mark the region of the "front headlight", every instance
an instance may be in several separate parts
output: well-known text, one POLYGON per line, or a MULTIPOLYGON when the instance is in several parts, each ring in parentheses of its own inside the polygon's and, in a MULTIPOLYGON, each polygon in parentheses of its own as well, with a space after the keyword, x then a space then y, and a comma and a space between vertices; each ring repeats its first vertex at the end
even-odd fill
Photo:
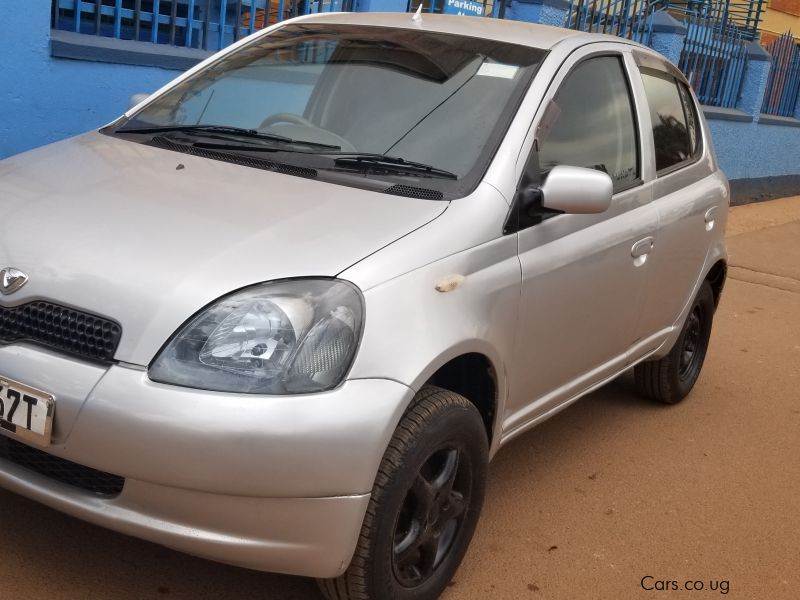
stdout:
POLYGON ((360 338, 363 316, 362 296, 353 285, 339 280, 304 279, 263 284, 233 294, 218 301, 195 316, 163 349, 149 368, 149 376, 153 381, 213 391, 270 394, 308 393, 331 389, 340 383, 351 365, 360 338))

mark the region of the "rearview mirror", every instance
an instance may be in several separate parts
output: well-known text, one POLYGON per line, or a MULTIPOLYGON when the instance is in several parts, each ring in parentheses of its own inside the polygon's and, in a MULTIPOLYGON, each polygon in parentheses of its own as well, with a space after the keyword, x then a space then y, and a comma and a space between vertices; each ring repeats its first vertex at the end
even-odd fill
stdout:
POLYGON ((613 182, 609 175, 598 170, 568 166, 556 166, 548 174, 544 183, 540 188, 543 207, 569 214, 593 214, 605 212, 610 207, 613 191, 613 182))
POLYGON ((146 93, 138 93, 130 96, 128 110, 132 109, 144 101, 150 96, 146 93))

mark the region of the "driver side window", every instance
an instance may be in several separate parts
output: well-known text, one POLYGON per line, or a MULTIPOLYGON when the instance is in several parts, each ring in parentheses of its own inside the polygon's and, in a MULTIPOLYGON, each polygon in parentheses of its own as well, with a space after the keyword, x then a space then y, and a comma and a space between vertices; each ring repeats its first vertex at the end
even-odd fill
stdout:
POLYGON ((633 105, 621 57, 615 56, 601 56, 583 61, 565 79, 553 100, 556 116, 546 138, 540 141, 539 160, 543 178, 554 166, 564 165, 596 169, 607 173, 613 181, 615 193, 635 185, 639 179, 639 153, 633 105))

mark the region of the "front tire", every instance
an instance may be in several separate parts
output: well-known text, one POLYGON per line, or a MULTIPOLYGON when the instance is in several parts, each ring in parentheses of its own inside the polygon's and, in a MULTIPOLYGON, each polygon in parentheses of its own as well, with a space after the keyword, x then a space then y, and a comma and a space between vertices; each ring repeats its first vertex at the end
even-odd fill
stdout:
POLYGON ((669 404, 676 404, 685 398, 694 386, 700 374, 709 344, 715 308, 714 296, 708 281, 704 281, 699 290, 679 337, 668 355, 659 360, 643 362, 635 366, 634 374, 637 387, 641 393, 657 401, 669 404))
POLYGON ((447 586, 462 560, 476 527, 484 497, 488 458, 488 440, 482 419, 475 406, 462 396, 437 387, 425 386, 416 396, 398 426, 381 462, 354 556, 347 571, 336 579, 317 580, 323 595, 329 600, 435 600, 447 586))

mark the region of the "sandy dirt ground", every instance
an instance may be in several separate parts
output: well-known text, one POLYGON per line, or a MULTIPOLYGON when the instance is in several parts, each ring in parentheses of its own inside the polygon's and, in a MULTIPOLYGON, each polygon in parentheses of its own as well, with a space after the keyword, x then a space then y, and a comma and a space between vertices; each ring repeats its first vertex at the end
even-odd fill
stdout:
MULTIPOLYGON (((674 407, 657 406, 636 397, 629 377, 620 378, 504 448, 493 462, 485 510, 470 550, 444 600, 535 599, 741 598, 769 600, 800 599, 800 197, 735 208, 728 225, 732 269, 715 324, 710 352, 700 382, 685 403, 674 407)), ((211 563, 88 525, 11 494, 0 491, 0 599, 119 599, 310 600, 318 598, 314 583, 304 579, 251 572, 211 563)))

